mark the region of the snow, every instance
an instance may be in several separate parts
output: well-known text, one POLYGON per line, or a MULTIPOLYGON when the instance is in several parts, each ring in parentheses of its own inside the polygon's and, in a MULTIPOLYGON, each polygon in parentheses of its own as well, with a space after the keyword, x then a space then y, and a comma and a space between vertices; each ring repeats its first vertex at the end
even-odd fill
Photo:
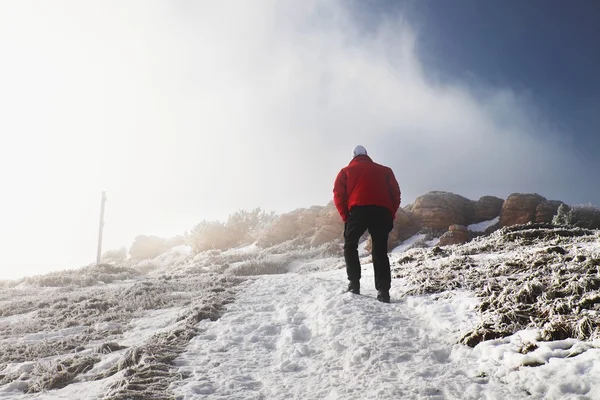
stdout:
POLYGON ((425 239, 427 235, 423 234, 417 234, 406 240, 392 250, 392 253, 401 253, 406 251, 407 250, 416 243, 425 239))
MULTIPOLYGON (((163 397, 180 399, 291 399, 589 399, 600 398, 600 341, 569 339, 544 342, 540 329, 526 328, 502 339, 483 341, 473 348, 459 344, 460 337, 482 323, 481 299, 466 289, 453 289, 430 294, 416 294, 415 287, 426 287, 416 272, 418 268, 425 269, 429 285, 435 276, 427 273, 443 267, 476 263, 471 272, 477 268, 503 268, 507 261, 530 260, 529 256, 546 251, 548 243, 523 246, 517 242, 483 241, 447 248, 445 256, 435 256, 431 249, 416 249, 404 254, 410 247, 427 237, 421 234, 410 238, 393 250, 390 258, 398 277, 392 281, 391 304, 376 302, 372 264, 363 265, 360 296, 344 292, 347 283, 342 255, 302 259, 302 250, 280 256, 287 273, 243 277, 244 281, 231 289, 235 293, 220 314, 210 314, 220 306, 196 301, 223 290, 219 280, 227 278, 226 274, 205 277, 210 286, 188 284, 198 274, 204 274, 195 266, 202 257, 190 255, 188 248, 182 247, 153 261, 152 279, 143 277, 82 289, 33 290, 18 300, 23 303, 47 301, 50 307, 63 296, 87 301, 86 292, 109 299, 109 291, 144 297, 158 296, 168 302, 154 309, 138 309, 125 320, 95 320, 88 325, 76 320, 68 327, 52 324, 21 331, 12 336, 10 328, 36 318, 37 312, 25 307, 19 314, 10 302, 14 315, 0 316, 1 345, 46 346, 91 335, 78 354, 95 356, 100 360, 64 388, 32 394, 24 394, 40 365, 50 365, 73 353, 0 363, 0 399, 85 399, 128 398, 113 391, 123 386, 127 375, 150 366, 153 357, 144 353, 139 365, 110 374, 130 350, 159 345, 174 332, 191 329, 197 334, 184 344, 171 363, 173 370, 163 397), (105 342, 117 343, 124 348, 103 355, 94 350, 105 342), (475 249, 504 245, 502 250, 478 254, 475 249), (215 317, 191 318, 202 310, 215 317), (10 376, 20 377, 3 384, 2 379, 10 376)), ((267 254, 255 244, 209 256, 219 265, 219 256, 236 260, 237 254, 267 266, 277 254, 267 254)), ((580 253, 600 259, 598 235, 594 242, 566 242, 562 244, 574 256, 580 253)), ((468 229, 483 230, 495 221, 488 221, 468 229)), ((133 304, 154 304, 148 301, 138 301, 133 304)), ((363 246, 360 255, 369 255, 363 246)), ((437 242, 433 240, 426 243, 433 247, 437 242)), ((64 309, 58 308, 57 319, 64 309)))
POLYGON ((368 251, 366 249, 367 247, 368 242, 366 239, 359 244, 358 249, 359 254, 364 254, 368 251))
POLYGON ((407 239, 399 245, 394 248, 390 253, 403 253, 410 249, 414 245, 420 242, 424 242, 427 247, 432 247, 436 246, 439 242, 441 238, 436 238, 429 240, 425 241, 428 235, 424 234, 416 234, 411 237, 407 239))
POLYGON ((34 394, 21 394, 22 390, 26 390, 26 382, 17 380, 0 388, 0 399, 23 400, 23 399, 52 400, 97 399, 99 400, 104 398, 104 394, 109 390, 109 386, 113 383, 114 379, 107 379, 98 381, 74 383, 59 390, 54 390, 46 392, 34 394))
MULTIPOLYGON (((463 296, 464 303, 455 299, 424 299, 410 303, 399 299, 389 305, 376 302, 372 279, 372 265, 365 265, 361 296, 343 293, 344 271, 336 271, 306 275, 288 274, 262 277, 245 285, 237 301, 219 321, 203 323, 204 332, 191 341, 188 352, 176 360, 182 374, 189 374, 190 378, 174 384, 175 393, 185 399, 191 399, 200 394, 218 398, 320 399, 379 398, 404 398, 446 393, 458 397, 462 391, 459 381, 466 387, 473 385, 468 378, 449 361, 453 346, 461 333, 457 326, 471 318, 473 301, 463 296), (431 324, 431 314, 446 319, 447 324, 431 324), (423 380, 435 383, 435 388, 422 384, 423 380)), ((402 292, 403 286, 396 285, 390 294, 396 299, 402 292)))
MULTIPOLYGON (((459 337, 478 320, 475 310, 479 302, 466 292, 446 293, 426 296, 403 296, 407 288, 401 280, 396 280, 391 292, 393 303, 388 305, 376 301, 372 278, 372 265, 364 265, 361 296, 343 293, 344 271, 333 271, 303 275, 292 274, 264 276, 244 284, 238 298, 225 315, 216 322, 200 322, 203 332, 192 340, 187 351, 175 361, 181 373, 190 377, 173 384, 174 393, 182 399, 192 399, 202 395, 209 398, 280 399, 296 398, 309 399, 390 399, 407 398, 472 399, 567 398, 571 395, 596 393, 600 388, 600 368, 590 364, 590 360, 600 361, 600 354, 589 351, 569 368, 587 372, 583 378, 575 374, 540 380, 564 362, 573 363, 575 359, 567 359, 569 351, 560 350, 544 351, 552 348, 553 343, 538 343, 539 357, 559 357, 540 367, 541 375, 532 374, 532 368, 522 367, 524 360, 504 361, 506 352, 518 357, 508 344, 532 338, 526 332, 498 341, 485 342, 473 349, 456 344, 459 337)), ((576 346, 591 347, 582 342, 570 340, 570 349, 576 346)))
POLYGON ((62 338, 78 334, 86 330, 87 328, 83 326, 73 327, 59 330, 52 332, 40 332, 33 334, 26 335, 20 340, 27 341, 51 340, 53 339, 62 338))
POLYGON ((428 247, 433 247, 437 245, 440 241, 440 238, 435 238, 431 240, 424 242, 426 243, 428 247))
POLYGON ((584 343, 574 339, 549 342, 539 342, 535 339, 540 335, 537 330, 519 332, 507 338, 480 343, 472 352, 462 350, 456 354, 466 360, 479 365, 482 370, 489 371, 489 377, 503 382, 513 387, 521 387, 530 395, 526 398, 547 399, 595 399, 600 398, 600 385, 597 380, 600 375, 600 349, 594 347, 589 343, 584 343), (524 343, 534 343, 539 347, 526 355, 519 353, 524 343))
POLYGON ((470 225, 466 228, 471 231, 478 232, 483 232, 488 228, 498 223, 499 221, 499 217, 497 217, 491 220, 485 221, 475 224, 470 225))
POLYGON ((158 333, 168 329, 174 324, 179 316, 184 312, 185 308, 183 307, 173 307, 173 308, 157 310, 152 310, 145 313, 142 317, 133 319, 128 325, 122 340, 119 341, 120 344, 130 346, 140 344, 145 340, 158 333))

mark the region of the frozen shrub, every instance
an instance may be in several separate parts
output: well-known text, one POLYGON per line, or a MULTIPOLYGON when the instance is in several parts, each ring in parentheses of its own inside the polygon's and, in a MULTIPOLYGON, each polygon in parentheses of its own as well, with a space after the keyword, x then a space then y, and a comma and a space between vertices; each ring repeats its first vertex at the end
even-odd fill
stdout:
POLYGON ((142 261, 136 265, 136 269, 143 273, 148 273, 158 268, 158 266, 150 260, 144 260, 142 261))
POLYGON ((232 248, 236 246, 242 241, 243 237, 240 233, 232 229, 224 223, 217 221, 203 221, 195 226, 187 236, 186 239, 187 244, 192 247, 193 252, 197 254, 205 251, 214 249, 221 250, 232 248))
POLYGON ((121 247, 123 248, 109 250, 103 253, 101 259, 102 261, 106 263, 111 262, 119 262, 124 261, 127 257, 127 250, 125 247, 121 247))
POLYGON ((574 206, 571 211, 572 217, 572 222, 575 226, 583 228, 592 229, 600 229, 600 208, 599 208, 590 204, 586 205, 574 206))
POLYGON ((45 287, 79 287, 92 286, 96 285, 100 282, 107 283, 129 279, 140 276, 140 272, 132 268, 107 264, 99 264, 77 269, 51 272, 46 274, 28 277, 23 280, 28 286, 45 287))
POLYGON ((571 212, 570 214, 571 209, 570 207, 564 204, 563 204, 559 206, 557 213, 553 218, 553 224, 558 225, 571 225, 571 212))
POLYGON ((15 281, 9 280, 0 280, 0 290, 2 289, 6 289, 11 288, 16 286, 24 280, 22 279, 18 280, 13 280, 15 281))
POLYGON ((235 213, 230 215, 226 223, 218 221, 208 221, 204 220, 193 228, 190 233, 186 234, 186 241, 188 245, 192 247, 194 253, 197 254, 209 250, 224 250, 233 248, 242 244, 246 244, 254 242, 261 231, 271 224, 275 217, 275 213, 268 213, 259 208, 250 211, 240 210, 235 213))
POLYGON ((259 207, 251 211, 240 210, 230 215, 226 225, 241 238, 242 241, 249 243, 254 242, 262 230, 269 226, 275 219, 275 213, 273 212, 268 213, 259 207))
POLYGON ((563 204, 559 207, 557 215, 553 218, 553 223, 557 225, 566 225, 590 229, 600 229, 600 208, 590 204, 586 205, 578 205, 570 207, 563 204))
POLYGON ((241 263, 228 269, 228 272, 234 275, 243 276, 277 274, 282 274, 287 272, 287 266, 291 261, 289 258, 283 255, 275 255, 261 259, 256 259, 241 263))

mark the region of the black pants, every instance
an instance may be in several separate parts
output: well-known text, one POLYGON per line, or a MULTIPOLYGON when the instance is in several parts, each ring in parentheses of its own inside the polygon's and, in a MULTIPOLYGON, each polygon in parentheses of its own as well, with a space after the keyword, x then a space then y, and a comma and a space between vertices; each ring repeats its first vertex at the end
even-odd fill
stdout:
POLYGON ((358 252, 358 243, 361 237, 367 229, 371 235, 372 243, 372 256, 374 268, 375 286, 377 290, 385 291, 389 291, 391 280, 390 265, 387 250, 387 245, 389 233, 393 227, 393 219, 389 210, 383 207, 377 206, 357 206, 352 208, 350 215, 345 226, 344 235, 345 242, 344 247, 344 255, 346 264, 348 279, 352 282, 358 282, 361 277, 361 269, 358 252))

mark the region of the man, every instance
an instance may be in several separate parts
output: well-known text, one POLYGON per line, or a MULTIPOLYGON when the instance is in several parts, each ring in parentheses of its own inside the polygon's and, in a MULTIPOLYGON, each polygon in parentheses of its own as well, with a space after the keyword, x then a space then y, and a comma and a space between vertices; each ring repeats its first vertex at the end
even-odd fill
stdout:
POLYGON ((373 162, 363 146, 357 145, 353 151, 353 160, 338 173, 334 186, 334 202, 339 213, 345 224, 344 235, 344 255, 349 283, 348 291, 355 294, 360 294, 360 287, 361 269, 358 252, 358 241, 368 228, 372 241, 372 255, 375 279, 375 286, 378 292, 377 299, 382 302, 389 303, 391 299, 389 293, 391 281, 390 265, 387 250, 388 236, 393 227, 393 222, 401 200, 401 195, 398 183, 391 169, 373 162))

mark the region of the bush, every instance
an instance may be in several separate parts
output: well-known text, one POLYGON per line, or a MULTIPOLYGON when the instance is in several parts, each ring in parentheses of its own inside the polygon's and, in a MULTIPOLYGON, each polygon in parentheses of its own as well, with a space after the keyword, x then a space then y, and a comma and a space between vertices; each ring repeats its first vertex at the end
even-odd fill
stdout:
POLYGON ((138 260, 152 259, 165 252, 170 249, 167 239, 161 238, 156 236, 140 235, 135 238, 134 242, 131 246, 129 253, 133 259, 138 260))
POLYGON ((127 251, 126 247, 121 247, 123 248, 109 250, 103 253, 101 259, 104 263, 112 261, 117 262, 119 262, 124 261, 127 257, 127 251))
POLYGON ((564 205, 560 206, 556 215, 553 219, 553 224, 558 225, 563 225, 572 226, 589 229, 600 229, 600 208, 590 204, 586 205, 578 205, 571 207, 564 205))
POLYGON ((238 236, 245 242, 254 242, 263 230, 271 224, 275 219, 275 213, 273 212, 267 213, 259 207, 251 211, 240 210, 228 217, 227 226, 238 236))
POLYGON ((553 218, 552 224, 556 225, 564 225, 568 226, 571 225, 571 209, 568 205, 563 204, 558 207, 557 213, 553 218))
POLYGON ((186 234, 186 243, 191 246, 194 253, 198 253, 209 250, 223 250, 232 248, 240 245, 254 242, 262 230, 266 227, 274 220, 275 216, 274 212, 268 213, 259 208, 250 211, 240 210, 229 216, 227 223, 216 221, 203 221, 194 227, 189 234, 186 234))
POLYGON ((207 221, 205 220, 194 227, 188 235, 186 235, 187 243, 191 246, 194 253, 199 253, 205 251, 214 249, 221 250, 231 248, 236 246, 240 243, 242 238, 239 234, 222 222, 216 221, 207 221))

